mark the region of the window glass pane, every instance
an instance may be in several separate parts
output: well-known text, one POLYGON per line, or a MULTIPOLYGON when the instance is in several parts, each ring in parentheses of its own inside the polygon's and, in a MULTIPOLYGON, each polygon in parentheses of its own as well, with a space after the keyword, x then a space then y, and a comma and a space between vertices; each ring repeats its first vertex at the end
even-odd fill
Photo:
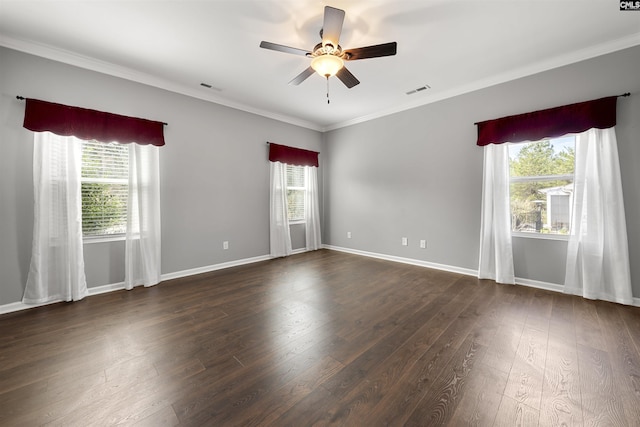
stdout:
POLYGON ((287 198, 288 218, 291 222, 291 220, 304 220, 304 214, 305 210, 304 203, 304 194, 305 190, 287 189, 287 198))
POLYGON ((513 231, 525 232, 559 234, 568 234, 570 230, 571 208, 573 198, 573 182, 575 150, 575 138, 572 134, 561 138, 518 144, 509 145, 511 183, 510 188, 511 223, 513 231))
POLYGON ((513 231, 561 234, 568 234, 570 227, 570 209, 572 200, 573 180, 563 180, 561 181, 536 181, 511 183, 510 187, 511 201, 510 199, 512 217, 511 222, 513 231))
POLYGON ((108 144, 95 141, 84 141, 82 149, 81 190, 82 202, 82 214, 83 236, 94 236, 120 234, 126 233, 126 220, 128 193, 128 176, 129 170, 128 145, 113 143, 108 144))
POLYGON ((305 208, 304 204, 305 196, 305 168, 302 166, 286 165, 287 175, 287 193, 288 219, 291 221, 300 221, 304 220, 305 208))
POLYGON ((126 229, 126 212, 128 193, 128 186, 121 184, 95 183, 82 182, 81 186, 82 196, 82 217, 83 235, 88 236, 104 235, 125 233, 126 229))
POLYGON ((555 139, 526 143, 510 144, 509 148, 510 164, 510 172, 512 177, 518 177, 574 174, 575 141, 575 137, 572 135, 555 139))

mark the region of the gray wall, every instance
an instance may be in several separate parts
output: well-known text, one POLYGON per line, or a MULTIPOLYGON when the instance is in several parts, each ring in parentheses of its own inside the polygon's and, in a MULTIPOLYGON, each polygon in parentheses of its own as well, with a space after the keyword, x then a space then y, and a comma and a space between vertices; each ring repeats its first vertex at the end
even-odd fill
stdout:
MULTIPOLYGON (((325 213, 324 244, 477 270, 478 260, 483 152, 476 144, 475 122, 628 92, 634 93, 631 97, 618 99, 618 121, 617 130, 635 297, 640 297, 640 263, 634 261, 640 258, 640 97, 640 46, 398 113, 325 133, 325 213), (419 239, 427 239, 427 249, 419 249, 419 239), (409 246, 401 246, 401 237, 409 237, 409 246), (350 230, 352 239, 346 238, 350 230)), ((564 280, 566 242, 514 237, 514 257, 516 277, 561 285, 564 280)))
MULTIPOLYGON (((269 254, 268 197, 269 168, 266 141, 321 151, 322 135, 318 132, 140 84, 6 49, 0 49, 0 305, 21 301, 30 259, 33 220, 32 133, 22 128, 24 102, 16 100, 17 95, 168 122, 165 132, 167 144, 160 151, 162 215, 162 273, 170 273, 269 254), (221 249, 224 240, 231 242, 229 250, 221 249)), ((85 263, 89 287, 121 282, 124 277, 124 242, 85 244, 85 263)), ((293 248, 304 247, 304 231, 293 230, 293 248)))
MULTIPOLYGON (((33 219, 32 160, 32 134, 21 127, 24 104, 14 98, 19 95, 165 121, 167 146, 161 149, 161 178, 163 253, 163 274, 264 255, 269 252, 267 141, 321 151, 323 242, 332 245, 477 270, 482 170, 482 150, 475 146, 476 130, 473 122, 631 91, 633 96, 618 100, 618 138, 635 297, 640 297, 640 242, 640 131, 640 46, 392 115, 323 134, 266 118, 6 49, 0 48, 0 284, 0 305, 20 301, 29 266, 33 219), (427 249, 418 248, 419 239, 427 239, 427 249), (230 241, 230 250, 222 251, 223 240, 230 241), (409 237, 409 246, 401 246, 401 237, 409 237)), ((513 243, 517 277, 558 284, 563 282, 566 242, 516 238, 513 243)), ((123 242, 85 244, 85 263, 90 287, 123 281, 123 242)), ((292 226, 293 248, 304 247, 304 231, 292 226)))

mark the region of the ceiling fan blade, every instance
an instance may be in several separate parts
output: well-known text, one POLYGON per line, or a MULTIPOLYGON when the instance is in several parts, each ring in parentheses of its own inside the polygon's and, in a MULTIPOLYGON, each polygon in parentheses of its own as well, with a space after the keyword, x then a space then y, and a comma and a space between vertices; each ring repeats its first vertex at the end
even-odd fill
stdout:
POLYGON ((345 15, 345 11, 340 9, 334 8, 329 6, 325 6, 324 13, 324 18, 322 30, 322 44, 325 45, 329 43, 336 47, 338 46, 339 40, 343 25, 345 15))
POLYGON ((382 44, 358 48, 345 50, 344 57, 342 57, 346 60, 355 60, 388 56, 396 55, 397 49, 397 42, 391 42, 382 44))
POLYGON ((311 54, 311 52, 301 49, 291 47, 273 43, 264 41, 260 42, 260 47, 263 48, 291 54, 306 56, 311 54))
POLYGON ((346 67, 342 67, 336 74, 336 77, 341 80, 344 85, 349 89, 359 84, 360 82, 352 73, 348 71, 346 67))
POLYGON ((293 85, 298 85, 301 83, 313 74, 315 73, 314 69, 311 67, 309 67, 306 69, 301 73, 289 82, 288 84, 293 85))

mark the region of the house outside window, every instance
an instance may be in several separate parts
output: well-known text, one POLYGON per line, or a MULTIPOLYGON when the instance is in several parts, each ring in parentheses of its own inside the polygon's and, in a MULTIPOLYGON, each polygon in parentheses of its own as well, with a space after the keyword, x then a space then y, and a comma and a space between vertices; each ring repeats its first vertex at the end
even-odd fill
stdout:
POLYGON ((287 181, 287 201, 288 219, 290 223, 303 222, 305 221, 305 197, 306 189, 305 185, 306 179, 306 169, 304 166, 286 165, 287 181))
POLYGON ((516 235, 553 235, 557 236, 568 235, 571 229, 571 208, 573 200, 573 191, 575 156, 575 138, 572 134, 563 137, 532 142, 514 143, 509 145, 510 170, 510 200, 512 233, 516 235))
POLYGON ((124 144, 99 142, 95 141, 82 141, 81 195, 82 199, 82 221, 83 237, 87 238, 123 236, 126 231, 129 167, 129 146, 124 144))

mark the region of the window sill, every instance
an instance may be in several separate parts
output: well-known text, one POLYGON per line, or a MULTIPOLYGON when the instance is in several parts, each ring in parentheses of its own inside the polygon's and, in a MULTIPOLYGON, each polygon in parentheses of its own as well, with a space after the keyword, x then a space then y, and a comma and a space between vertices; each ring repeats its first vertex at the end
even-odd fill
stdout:
POLYGON ((525 238, 531 239, 552 240, 564 241, 568 241, 570 236, 563 234, 548 234, 540 233, 518 232, 512 232, 512 237, 525 238))
POLYGON ((294 221, 289 221, 289 225, 304 224, 306 224, 306 221, 304 220, 292 220, 294 221))
POLYGON ((83 244, 103 243, 107 242, 122 241, 126 240, 126 234, 117 234, 113 235, 91 236, 83 237, 83 244))

